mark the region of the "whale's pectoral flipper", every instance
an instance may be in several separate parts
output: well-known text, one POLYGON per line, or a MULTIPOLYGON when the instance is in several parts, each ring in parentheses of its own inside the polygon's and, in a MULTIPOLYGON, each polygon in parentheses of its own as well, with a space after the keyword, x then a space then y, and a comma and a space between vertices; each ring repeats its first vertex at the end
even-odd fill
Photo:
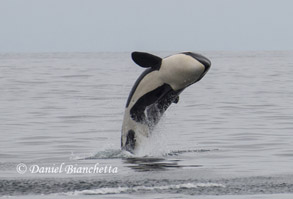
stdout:
POLYGON ((125 150, 132 152, 133 152, 133 151, 135 147, 135 143, 136 141, 135 136, 135 132, 133 130, 129 130, 127 135, 125 147, 125 150))
POLYGON ((146 68, 150 67, 154 69, 159 69, 162 61, 162 58, 159 57, 148 53, 142 52, 133 52, 132 54, 132 58, 135 63, 142 67, 146 68))
POLYGON ((146 123, 146 118, 145 111, 147 107, 159 101, 163 98, 167 96, 164 96, 169 93, 173 89, 167 84, 163 84, 152 91, 147 93, 138 100, 137 101, 130 110, 130 114, 132 119, 137 122, 142 123, 146 123))
POLYGON ((152 126, 156 125, 159 121, 164 112, 165 112, 172 103, 178 103, 179 99, 179 95, 182 91, 184 89, 177 91, 175 91, 169 86, 168 90, 152 105, 147 108, 147 117, 149 122, 151 122, 151 126, 152 126))

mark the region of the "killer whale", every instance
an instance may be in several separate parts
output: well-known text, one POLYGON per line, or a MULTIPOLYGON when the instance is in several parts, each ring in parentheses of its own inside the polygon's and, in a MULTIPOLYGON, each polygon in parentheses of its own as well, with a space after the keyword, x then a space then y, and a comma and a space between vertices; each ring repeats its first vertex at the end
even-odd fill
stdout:
POLYGON ((144 52, 133 52, 131 55, 133 61, 138 65, 146 69, 138 78, 133 86, 126 103, 126 106, 123 121, 121 135, 121 149, 134 153, 139 144, 150 135, 151 131, 158 122, 163 114, 172 103, 178 103, 180 93, 189 86, 201 80, 210 68, 211 64, 210 60, 200 54, 189 52, 180 53, 163 58, 144 52))

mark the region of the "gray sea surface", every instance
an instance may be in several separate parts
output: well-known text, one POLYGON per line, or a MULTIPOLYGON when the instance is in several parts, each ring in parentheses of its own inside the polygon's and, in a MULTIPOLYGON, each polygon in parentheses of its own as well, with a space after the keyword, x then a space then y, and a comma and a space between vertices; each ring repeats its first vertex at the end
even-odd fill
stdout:
MULTIPOLYGON (((169 198, 235 199, 255 198, 293 198, 293 51, 220 52, 200 52, 212 61, 211 69, 201 81, 189 87, 181 94, 178 104, 173 104, 166 112, 150 138, 141 148, 138 154, 134 155, 120 150, 120 133, 126 101, 132 86, 144 69, 134 64, 130 57, 130 52, 120 53, 14 53, 0 54, 0 197, 9 198, 169 198)), ((175 52, 156 52, 157 55, 164 57, 175 52)))

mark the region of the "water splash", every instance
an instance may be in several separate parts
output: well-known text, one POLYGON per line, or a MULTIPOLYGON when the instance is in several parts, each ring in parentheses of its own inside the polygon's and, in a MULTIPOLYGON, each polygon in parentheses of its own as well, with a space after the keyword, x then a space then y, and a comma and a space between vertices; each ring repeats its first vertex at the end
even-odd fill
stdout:
POLYGON ((105 149, 105 150, 97 152, 95 155, 89 157, 83 158, 86 159, 115 159, 130 158, 134 155, 127 151, 119 149, 105 149))
POLYGON ((165 130, 165 119, 164 115, 163 115, 158 124, 154 127, 153 127, 151 135, 147 138, 138 146, 136 151, 135 156, 140 157, 162 157, 166 154, 170 152, 170 150, 168 146, 168 137, 169 139, 168 133, 170 133, 165 130))
MULTIPOLYGON (((77 160, 101 159, 136 159, 143 160, 141 159, 154 160, 158 160, 156 159, 164 160, 169 157, 176 156, 186 153, 201 153, 215 151, 220 150, 218 149, 200 149, 178 150, 172 150, 168 151, 168 150, 159 145, 158 145, 150 140, 145 146, 144 144, 144 148, 141 148, 138 154, 133 154, 127 151, 119 149, 106 149, 102 151, 99 151, 95 154, 91 156, 84 157, 73 155, 72 159, 77 160)), ((154 139, 156 138, 151 138, 154 139)))

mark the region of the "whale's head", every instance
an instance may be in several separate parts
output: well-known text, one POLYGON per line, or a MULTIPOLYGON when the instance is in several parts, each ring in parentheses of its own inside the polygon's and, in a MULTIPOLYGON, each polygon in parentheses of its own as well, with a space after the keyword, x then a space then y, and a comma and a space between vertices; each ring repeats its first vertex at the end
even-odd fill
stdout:
MULTIPOLYGON (((200 63, 204 66, 204 70, 199 79, 198 80, 198 81, 207 73, 210 68, 211 64, 211 61, 207 58, 200 54, 189 52, 184 52, 186 53, 182 53, 191 57, 195 60, 200 63)), ((197 67, 197 63, 196 66, 194 67, 197 67)))
POLYGON ((196 82, 200 80, 206 74, 209 69, 211 65, 211 61, 202 55, 190 52, 185 52, 183 53, 177 54, 164 58, 161 65, 160 71, 161 77, 163 81, 169 84, 174 90, 178 90, 183 89, 196 82))
POLYGON ((148 53, 140 52, 132 52, 132 58, 135 63, 142 67, 147 68, 152 68, 152 70, 158 70, 159 74, 158 78, 160 78, 162 82, 169 84, 175 91, 183 89, 196 82, 202 79, 202 78, 207 72, 210 68, 211 64, 210 60, 202 55, 196 53, 190 52, 185 52, 177 54, 167 57, 163 59, 154 55, 148 53))

